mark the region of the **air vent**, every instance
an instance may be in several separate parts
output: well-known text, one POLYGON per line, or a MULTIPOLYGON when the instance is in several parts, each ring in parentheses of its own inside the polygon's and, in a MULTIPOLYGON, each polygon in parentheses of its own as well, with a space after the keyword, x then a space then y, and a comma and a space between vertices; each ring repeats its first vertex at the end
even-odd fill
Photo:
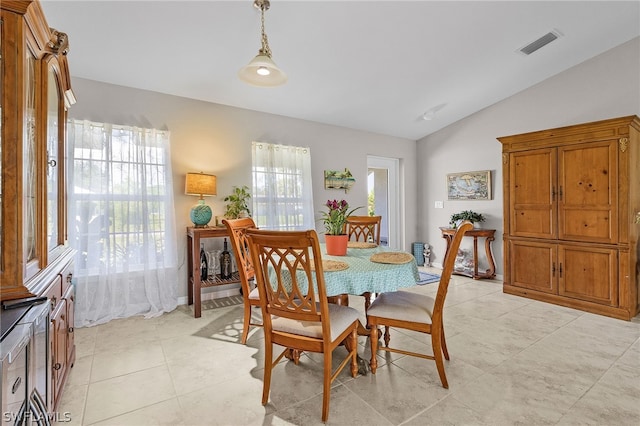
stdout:
POLYGON ((560 34, 553 31, 548 33, 519 50, 522 54, 529 55, 545 46, 555 40, 559 38, 560 34))

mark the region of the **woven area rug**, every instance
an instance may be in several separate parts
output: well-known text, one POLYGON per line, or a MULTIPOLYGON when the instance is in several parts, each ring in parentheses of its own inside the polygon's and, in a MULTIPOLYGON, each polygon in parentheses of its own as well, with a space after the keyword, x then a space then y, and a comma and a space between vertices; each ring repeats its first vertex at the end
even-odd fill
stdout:
POLYGON ((420 277, 420 280, 416 283, 419 285, 423 285, 435 282, 438 282, 440 279, 440 275, 428 273, 420 271, 419 273, 420 277))
POLYGON ((207 300, 202 302, 202 309, 214 309, 228 307, 236 305, 241 305, 243 302, 243 297, 240 295, 232 295, 234 296, 225 297, 214 299, 207 300))

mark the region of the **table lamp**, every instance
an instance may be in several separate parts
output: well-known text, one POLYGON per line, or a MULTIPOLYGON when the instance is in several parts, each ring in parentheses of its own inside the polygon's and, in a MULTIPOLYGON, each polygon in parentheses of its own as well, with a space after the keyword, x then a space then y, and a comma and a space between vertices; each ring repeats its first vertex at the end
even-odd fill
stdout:
POLYGON ((190 218, 196 227, 206 227, 212 217, 212 209, 204 203, 204 196, 213 196, 217 194, 216 183, 216 176, 199 172, 201 173, 186 173, 185 189, 185 193, 189 195, 197 195, 200 197, 198 203, 192 207, 190 214, 190 218))

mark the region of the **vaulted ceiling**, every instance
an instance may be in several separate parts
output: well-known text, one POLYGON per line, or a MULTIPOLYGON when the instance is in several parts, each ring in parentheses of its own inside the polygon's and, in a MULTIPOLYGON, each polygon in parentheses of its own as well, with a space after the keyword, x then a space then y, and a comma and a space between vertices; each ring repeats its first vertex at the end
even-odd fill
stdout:
POLYGON ((295 1, 273 0, 265 16, 266 31, 275 63, 289 75, 287 84, 273 88, 255 88, 238 80, 237 71, 256 55, 260 45, 260 15, 249 0, 219 1, 76 1, 42 0, 42 5, 50 26, 69 35, 70 47, 69 59, 72 76, 254 110, 416 140, 640 35, 640 1, 295 1), (551 31, 560 37, 529 56, 519 50, 551 31))

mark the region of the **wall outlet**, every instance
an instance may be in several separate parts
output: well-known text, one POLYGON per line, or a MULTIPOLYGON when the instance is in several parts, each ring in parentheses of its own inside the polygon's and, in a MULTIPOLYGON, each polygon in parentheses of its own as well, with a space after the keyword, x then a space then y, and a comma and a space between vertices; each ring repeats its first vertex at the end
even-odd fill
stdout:
POLYGON ((434 206, 435 208, 440 209, 444 208, 444 202, 442 201, 435 201, 434 206))

